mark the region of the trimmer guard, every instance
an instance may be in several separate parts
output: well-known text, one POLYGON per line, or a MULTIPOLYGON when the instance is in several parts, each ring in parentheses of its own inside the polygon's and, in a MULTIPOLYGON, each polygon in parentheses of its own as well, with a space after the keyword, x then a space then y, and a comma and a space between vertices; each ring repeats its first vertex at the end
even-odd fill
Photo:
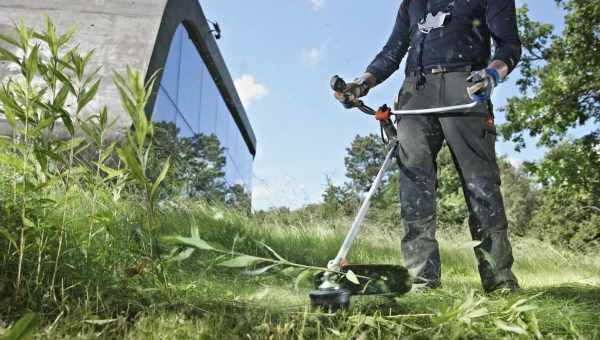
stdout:
MULTIPOLYGON (((346 273, 351 270, 357 277, 360 284, 358 285, 347 279, 345 275, 337 275, 336 282, 341 288, 349 291, 353 295, 401 295, 410 291, 412 287, 412 281, 409 272, 405 267, 397 265, 349 265, 342 268, 342 272, 346 273)), ((323 282, 325 272, 321 272, 316 275, 314 280, 315 288, 319 288, 323 282)))

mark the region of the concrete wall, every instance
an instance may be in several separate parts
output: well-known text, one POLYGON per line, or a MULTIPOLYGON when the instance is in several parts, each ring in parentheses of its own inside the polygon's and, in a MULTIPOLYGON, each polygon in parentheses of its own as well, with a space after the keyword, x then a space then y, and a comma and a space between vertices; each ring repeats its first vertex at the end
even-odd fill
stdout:
MULTIPOLYGON (((256 139, 227 68, 197 0, 0 0, 0 33, 13 36, 13 24, 23 18, 26 25, 43 29, 45 15, 49 16, 57 27, 59 33, 67 31, 70 27, 75 26, 77 30, 74 40, 79 43, 82 51, 96 50, 91 69, 102 65, 101 75, 103 82, 96 100, 90 104, 87 114, 93 113, 104 105, 108 106, 110 116, 118 121, 116 129, 121 130, 129 126, 130 122, 121 106, 118 93, 112 81, 113 70, 122 71, 129 65, 140 70, 147 76, 163 68, 166 61, 172 37, 178 25, 184 23, 210 70, 252 153, 256 151, 256 139)), ((0 62, 0 79, 12 73, 4 64, 0 62)), ((7 125, 0 120, 0 133, 7 133, 7 125)), ((155 98, 153 95, 148 105, 148 112, 153 108, 155 98)), ((3 47, 8 47, 1 42, 3 47)))
MULTIPOLYGON (((104 79, 96 101, 91 103, 88 111, 83 114, 88 114, 104 105, 108 106, 111 117, 118 119, 118 128, 126 127, 131 123, 122 109, 116 89, 112 81, 112 70, 122 71, 128 64, 146 73, 167 0, 91 0, 0 0, 0 33, 14 36, 13 24, 23 19, 26 25, 40 29, 44 29, 44 16, 48 15, 55 24, 59 33, 67 31, 70 27, 75 26, 77 30, 74 40, 81 45, 81 51, 95 50, 90 70, 102 65, 100 76, 104 79)), ((0 74, 2 78, 12 72, 0 63, 0 74)))

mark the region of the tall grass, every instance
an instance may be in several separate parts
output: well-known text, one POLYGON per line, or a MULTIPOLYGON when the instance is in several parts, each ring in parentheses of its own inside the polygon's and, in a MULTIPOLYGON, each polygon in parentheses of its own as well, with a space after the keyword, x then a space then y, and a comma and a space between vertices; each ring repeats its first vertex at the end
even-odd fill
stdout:
POLYGON ((0 244, 6 250, 1 253, 1 293, 9 313, 35 303, 46 311, 66 311, 70 302, 68 292, 84 290, 87 297, 97 290, 99 282, 111 281, 101 269, 110 269, 117 263, 133 256, 154 258, 156 190, 168 170, 168 161, 157 180, 150 180, 144 171, 151 146, 147 141, 153 129, 143 110, 153 83, 144 84, 138 72, 130 69, 123 75, 115 72, 115 82, 122 96, 125 111, 130 117, 135 131, 126 131, 127 139, 119 144, 106 138, 112 125, 106 108, 95 111, 87 107, 94 99, 100 85, 99 70, 88 68, 93 52, 81 52, 71 40, 74 30, 59 35, 52 22, 46 17, 44 31, 27 28, 22 21, 14 27, 14 37, 1 35, 0 39, 11 48, 0 48, 0 60, 9 64, 14 73, 3 80, 0 89, 0 109, 12 130, 12 136, 4 138, 0 144, 0 168, 2 172, 0 200, 1 205, 0 244), (118 216, 132 213, 126 224, 118 226, 107 222, 118 216), (143 203, 143 209, 131 209, 138 202, 143 203), (136 198, 125 200, 122 194, 136 198), (124 163, 118 161, 115 150, 124 163))
MULTIPOLYGON (((143 223, 142 205, 125 200, 117 202, 107 201, 107 210, 115 212, 101 225, 111 228, 112 248, 107 251, 109 257, 118 256, 108 262, 100 250, 91 257, 103 260, 90 262, 88 269, 78 254, 63 257, 64 264, 74 270, 61 272, 61 278, 69 288, 63 293, 69 310, 47 310, 45 328, 53 326, 48 336, 58 338, 79 333, 91 336, 146 338, 240 338, 248 335, 252 338, 396 338, 402 336, 421 338, 592 338, 600 336, 599 306, 600 298, 600 260, 554 249, 541 242, 529 239, 515 239, 515 270, 524 289, 512 296, 482 294, 471 247, 466 235, 441 235, 444 289, 425 292, 412 292, 394 299, 372 297, 354 298, 352 309, 346 313, 331 315, 309 310, 307 295, 311 287, 310 276, 298 282, 296 273, 281 269, 259 277, 243 275, 239 269, 224 268, 217 264, 230 257, 196 249, 185 261, 172 257, 161 261, 164 278, 156 271, 144 269, 131 273, 141 263, 151 261, 131 232, 136 223, 143 223)), ((265 242, 285 258, 309 265, 323 266, 334 255, 342 236, 341 230, 334 231, 328 221, 303 225, 258 221, 241 213, 186 200, 161 201, 157 221, 162 234, 190 236, 190 227, 198 227, 200 237, 213 245, 257 256, 271 256, 259 242, 265 242)), ((399 251, 400 233, 393 232, 384 237, 378 234, 376 225, 369 224, 349 256, 353 263, 398 263, 402 261, 399 251)), ((19 310, 1 314, 8 320, 18 317, 26 307, 42 312, 38 301, 31 301, 19 310)), ((81 211, 92 204, 92 195, 81 195, 78 200, 81 211)), ((72 229, 81 229, 81 241, 87 238, 86 217, 72 229)), ((56 219, 60 220, 62 212, 56 211, 56 219)), ((170 245, 162 244, 165 254, 170 245)))

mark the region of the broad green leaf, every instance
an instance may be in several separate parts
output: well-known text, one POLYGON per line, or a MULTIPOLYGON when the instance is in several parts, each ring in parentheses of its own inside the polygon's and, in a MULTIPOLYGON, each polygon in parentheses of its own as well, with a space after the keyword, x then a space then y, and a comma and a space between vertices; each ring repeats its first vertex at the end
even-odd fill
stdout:
POLYGON ((20 65, 20 61, 19 59, 16 55, 9 51, 1 47, 0 48, 0 60, 9 61, 20 65))
POLYGON ((115 85, 117 86, 123 107, 133 121, 133 125, 137 124, 137 117, 135 117, 136 108, 134 104, 129 95, 127 87, 125 81, 121 75, 115 72, 113 77, 115 85))
POLYGON ((155 199, 157 194, 158 194, 158 189, 160 185, 165 178, 167 174, 170 167, 170 158, 167 158, 159 175, 152 186, 152 187, 150 196, 153 201, 155 199))
POLYGON ((79 138, 73 138, 61 144, 55 151, 59 153, 67 151, 74 149, 80 145, 86 140, 83 138, 77 137, 79 138))
POLYGON ((495 320, 494 322, 497 328, 498 328, 507 332, 513 333, 521 335, 525 335, 527 334, 527 330, 515 325, 511 325, 501 320, 495 320))
POLYGON ((61 110, 60 115, 63 123, 69 132, 71 136, 75 135, 75 131, 74 126, 69 113, 63 110, 61 110))
POLYGON ((88 88, 91 83, 99 78, 98 75, 102 68, 102 66, 100 66, 95 69, 95 70, 88 74, 85 80, 82 85, 82 87, 88 88))
POLYGON ((88 173, 90 171, 88 167, 84 166, 75 166, 77 167, 73 167, 68 170, 70 175, 76 175, 88 173))
POLYGON ((279 265, 280 264, 274 264, 254 270, 244 271, 243 273, 244 275, 253 276, 258 276, 263 274, 267 272, 271 269, 279 265))
POLYGON ((37 147, 34 151, 35 158, 37 161, 39 165, 44 171, 47 170, 48 164, 48 157, 46 153, 42 150, 39 150, 37 147))
POLYGON ((33 336, 39 325, 40 320, 38 315, 32 312, 28 312, 18 320, 10 330, 1 338, 4 340, 24 340, 33 338, 33 336))
POLYGON ((76 27, 75 26, 71 26, 68 30, 68 31, 61 35, 58 39, 58 47, 61 47, 69 42, 76 31, 76 27))
POLYGON ((108 157, 112 155, 113 152, 116 145, 116 142, 112 142, 112 143, 102 150, 99 157, 99 162, 101 163, 105 161, 108 157))
POLYGON ((54 76, 60 80, 64 86, 66 86, 72 95, 76 95, 76 91, 71 79, 60 70, 54 70, 54 76))
POLYGON ((24 69, 24 75, 30 84, 33 80, 34 76, 37 74, 39 58, 38 57, 39 49, 39 45, 35 45, 32 49, 30 53, 25 62, 24 69))
POLYGON ((94 123, 88 123, 84 121, 81 121, 79 125, 80 127, 84 132, 96 145, 100 145, 101 143, 101 137, 97 130, 95 128, 93 124, 94 123))
POLYGON ((97 93, 99 86, 101 82, 101 79, 98 79, 88 90, 84 92, 78 100, 78 105, 77 112, 79 113, 90 102, 94 98, 97 93))
POLYGON ((185 245, 197 248, 203 250, 215 250, 215 248, 210 245, 205 241, 200 238, 191 238, 176 236, 178 237, 169 237, 163 238, 168 241, 172 241, 178 244, 185 245))
POLYGON ((18 34, 20 39, 21 47, 25 48, 30 38, 31 32, 31 30, 26 27, 25 22, 23 18, 20 18, 18 23, 15 28, 15 29, 18 34))
POLYGON ((102 164, 94 163, 100 167, 100 169, 108 175, 104 180, 108 180, 113 178, 122 176, 124 173, 124 171, 120 169, 114 169, 104 164, 102 164))
MULTIPOLYGON (((5 102, 2 108, 2 113, 4 114, 7 121, 12 129, 15 129, 16 125, 15 113, 14 115, 13 110, 13 109, 11 105, 7 105, 5 102)), ((2 94, 4 90, 3 88, 1 91, 0 89, 0 102, 3 102, 2 98, 2 94)))
POLYGON ((0 40, 4 41, 7 43, 16 47, 20 47, 19 43, 14 39, 8 36, 1 34, 0 35, 0 40))
POLYGON ((172 256, 173 257, 168 258, 168 261, 173 262, 180 262, 188 259, 193 253, 196 249, 194 248, 189 247, 180 252, 176 255, 172 256))
POLYGON ((279 271, 283 274, 289 276, 298 277, 296 276, 300 275, 298 274, 304 270, 301 268, 291 267, 287 267, 279 271))
POLYGON ((360 283, 360 282, 358 279, 358 278, 354 272, 350 270, 349 269, 346 273, 346 278, 351 282, 357 285, 361 284, 360 283))
POLYGON ((11 235, 9 231, 1 227, 0 228, 0 235, 4 236, 13 246, 13 247, 17 248, 17 243, 15 238, 11 235))
POLYGON ((69 87, 63 84, 59 91, 56 95, 53 102, 53 106, 56 108, 60 108, 64 107, 65 104, 69 94, 69 87))
POLYGON ((23 159, 13 156, 7 153, 2 152, 1 154, 0 152, 0 162, 4 163, 17 169, 18 170, 29 172, 31 171, 31 167, 29 164, 25 163, 23 159))
POLYGON ((22 217, 22 222, 25 227, 33 228, 35 227, 35 223, 25 216, 22 217))
POLYGON ((107 106, 105 106, 100 110, 99 115, 99 123, 101 128, 103 129, 107 127, 108 117, 108 111, 107 106))
POLYGON ((130 172, 134 177, 140 184, 145 184, 147 179, 144 174, 138 159, 134 154, 130 147, 126 146, 118 149, 117 152, 118 154, 125 163, 130 171, 130 172))
POLYGON ((36 135, 40 133, 45 129, 53 125, 56 119, 55 118, 51 116, 40 121, 36 127, 34 128, 36 129, 31 130, 31 134, 36 135))
POLYGON ((242 255, 226 261, 220 263, 219 265, 222 266, 232 268, 239 268, 248 267, 262 260, 256 257, 246 255, 242 255))
POLYGON ((297 290, 298 290, 302 282, 303 282, 308 279, 313 277, 312 272, 310 269, 306 269, 299 273, 297 277, 295 278, 294 283, 294 289, 297 290))

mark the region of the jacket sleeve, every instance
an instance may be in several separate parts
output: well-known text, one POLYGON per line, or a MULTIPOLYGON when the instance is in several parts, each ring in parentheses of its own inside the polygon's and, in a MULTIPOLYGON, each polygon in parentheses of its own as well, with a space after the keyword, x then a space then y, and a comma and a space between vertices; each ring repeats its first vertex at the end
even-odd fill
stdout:
POLYGON ((410 41, 410 20, 408 10, 408 6, 409 0, 404 0, 401 5, 400 9, 397 16, 394 29, 390 37, 380 53, 375 58, 367 68, 367 72, 374 75, 379 84, 388 78, 397 70, 409 47, 410 41))
POLYGON ((494 0, 492 1, 487 1, 486 18, 487 24, 495 44, 495 53, 492 60, 499 60, 504 62, 509 68, 509 73, 513 71, 521 59, 522 48, 517 25, 516 15, 515 0, 494 0))

